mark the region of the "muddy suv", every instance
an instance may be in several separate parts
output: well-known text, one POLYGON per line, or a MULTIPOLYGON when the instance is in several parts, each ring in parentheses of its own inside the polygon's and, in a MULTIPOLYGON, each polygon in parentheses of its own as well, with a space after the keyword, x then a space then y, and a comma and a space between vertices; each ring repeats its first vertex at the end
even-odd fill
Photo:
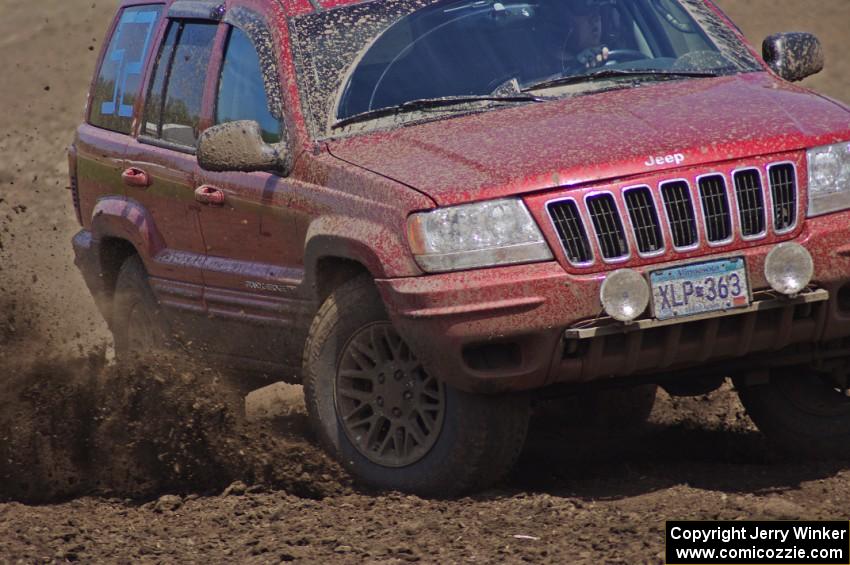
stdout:
MULTIPOLYGON (((78 265, 112 330, 118 357, 159 346, 186 347, 249 378, 257 374, 304 384, 310 419, 325 448, 367 485, 449 496, 493 483, 509 469, 523 446, 533 400, 601 387, 651 386, 648 406, 622 414, 645 417, 658 384, 679 395, 706 393, 732 377, 752 418, 780 447, 797 456, 850 455, 850 402, 847 397, 850 339, 850 112, 840 103, 790 84, 822 69, 823 53, 815 37, 799 32, 768 37, 761 58, 711 0, 226 0, 124 0, 111 27, 69 158, 73 199, 82 229, 73 240, 78 265)), ((582 413, 592 418, 596 408, 581 401, 582 413)))

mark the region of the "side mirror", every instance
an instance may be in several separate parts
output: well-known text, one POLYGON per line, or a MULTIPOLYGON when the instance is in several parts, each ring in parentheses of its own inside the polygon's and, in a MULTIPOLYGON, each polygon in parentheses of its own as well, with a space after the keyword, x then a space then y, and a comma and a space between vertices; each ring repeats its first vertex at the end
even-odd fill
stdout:
POLYGON ((246 172, 280 170, 285 168, 287 162, 285 144, 269 145, 262 139, 260 125, 255 121, 246 120, 230 122, 210 127, 201 134, 197 146, 197 157, 200 167, 205 170, 217 172, 230 171, 246 172))
POLYGON ((764 59, 772 70, 784 79, 793 82, 802 80, 823 70, 824 66, 824 52, 821 44, 817 37, 810 33, 800 32, 789 32, 771 35, 765 39, 762 46, 764 59))

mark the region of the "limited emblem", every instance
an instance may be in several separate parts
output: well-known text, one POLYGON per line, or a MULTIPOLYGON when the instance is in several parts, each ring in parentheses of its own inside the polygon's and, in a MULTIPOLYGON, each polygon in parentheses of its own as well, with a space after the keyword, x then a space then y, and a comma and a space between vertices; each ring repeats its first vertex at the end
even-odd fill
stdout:
POLYGON ((258 281, 245 281, 245 285, 248 289, 255 290, 272 292, 279 293, 284 293, 288 290, 286 286, 277 284, 260 282, 258 281))

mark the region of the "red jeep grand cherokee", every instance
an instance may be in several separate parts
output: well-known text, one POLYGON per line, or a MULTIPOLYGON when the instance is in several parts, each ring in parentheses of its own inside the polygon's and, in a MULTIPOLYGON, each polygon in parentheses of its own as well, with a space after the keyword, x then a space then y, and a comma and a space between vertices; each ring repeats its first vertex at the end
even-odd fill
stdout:
POLYGON ((83 228, 73 240, 78 265, 113 332, 118 356, 159 345, 190 345, 240 371, 304 383, 310 418, 324 446, 361 481, 381 488, 447 496, 490 485, 511 467, 524 442, 532 397, 571 393, 589 387, 665 386, 672 394, 701 394, 733 376, 750 415, 773 441, 797 456, 850 455, 850 400, 847 396, 850 340, 850 111, 839 103, 789 83, 821 70, 824 56, 816 37, 798 32, 768 37, 762 60, 711 0, 232 0, 125 0, 114 21, 92 85, 87 114, 69 153, 74 204, 83 228))

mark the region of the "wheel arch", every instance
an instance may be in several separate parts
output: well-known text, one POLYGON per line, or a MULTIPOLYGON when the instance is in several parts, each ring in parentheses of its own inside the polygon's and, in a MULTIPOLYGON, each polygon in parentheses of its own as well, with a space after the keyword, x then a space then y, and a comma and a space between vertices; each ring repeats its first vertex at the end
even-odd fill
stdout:
POLYGON ((319 304, 323 303, 335 289, 349 281, 360 276, 374 277, 367 267, 360 261, 349 258, 331 255, 325 255, 317 259, 315 266, 314 282, 315 287, 313 291, 319 304))
POLYGON ((135 255, 139 255, 137 248, 129 241, 119 237, 107 236, 101 238, 99 248, 100 272, 103 279, 103 288, 107 295, 110 299, 114 296, 118 275, 123 264, 131 257, 135 255))

